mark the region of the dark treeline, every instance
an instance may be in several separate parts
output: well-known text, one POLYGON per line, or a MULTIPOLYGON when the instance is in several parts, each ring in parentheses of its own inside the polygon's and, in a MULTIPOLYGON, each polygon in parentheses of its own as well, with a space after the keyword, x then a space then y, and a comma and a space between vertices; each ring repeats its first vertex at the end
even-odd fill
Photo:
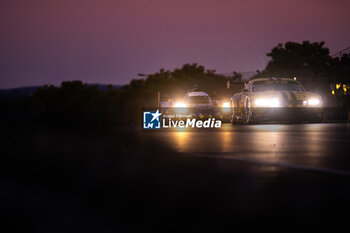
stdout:
POLYGON ((162 69, 157 73, 149 75, 144 79, 132 80, 129 84, 119 88, 114 88, 110 85, 106 90, 99 89, 97 85, 89 85, 79 81, 71 81, 63 82, 60 87, 49 85, 40 88, 31 96, 25 99, 16 100, 3 98, 1 99, 4 112, 5 121, 8 123, 28 122, 32 123, 66 125, 96 125, 100 126, 115 125, 136 124, 140 123, 140 119, 142 107, 157 107, 158 93, 159 91, 163 100, 165 99, 183 96, 190 89, 196 88, 207 92, 212 96, 219 98, 227 96, 231 92, 227 88, 227 81, 236 82, 241 83, 241 76, 236 73, 229 77, 216 74, 212 70, 207 70, 202 66, 195 64, 185 64, 180 69, 176 69, 172 71, 166 71, 162 69))
MULTIPOLYGON (((158 103, 158 91, 163 102, 172 98, 181 97, 189 90, 194 88, 205 91, 215 99, 228 98, 243 88, 244 82, 240 73, 234 72, 229 77, 218 74, 213 70, 205 69, 205 67, 195 63, 193 64, 186 64, 181 67, 171 71, 162 69, 158 72, 150 75, 143 79, 134 79, 128 84, 120 88, 114 88, 110 85, 107 89, 102 90, 96 85, 89 85, 79 81, 71 81, 63 82, 59 88, 50 85, 39 88, 34 94, 27 98, 16 99, 4 97, 0 98, 3 113, 1 117, 2 124, 23 124, 30 123, 66 125, 95 125, 102 126, 140 124, 142 107, 156 107, 158 103)), ((259 72, 252 78, 267 77, 296 77, 308 90, 315 91, 329 98, 333 98, 337 101, 346 103, 349 95, 331 95, 330 88, 331 83, 350 83, 350 63, 349 55, 345 54, 340 58, 332 58, 329 53, 329 49, 324 46, 324 42, 316 43, 305 41, 301 43, 290 42, 279 44, 266 55, 272 58, 264 70, 259 72)))
POLYGON ((349 54, 345 54, 341 57, 332 57, 328 48, 324 47, 325 42, 317 42, 311 43, 308 41, 304 41, 301 43, 291 42, 287 42, 284 44, 279 44, 266 55, 271 58, 267 65, 263 71, 257 71, 258 74, 251 78, 266 77, 288 77, 292 78, 295 77, 308 89, 313 91, 330 93, 330 84, 339 83, 350 83, 350 59, 349 54))

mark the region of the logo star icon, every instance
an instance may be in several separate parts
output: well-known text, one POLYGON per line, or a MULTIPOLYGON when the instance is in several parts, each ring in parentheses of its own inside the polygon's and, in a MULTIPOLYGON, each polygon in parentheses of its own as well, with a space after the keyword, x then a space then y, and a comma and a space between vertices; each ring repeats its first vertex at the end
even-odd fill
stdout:
POLYGON ((151 114, 153 117, 151 121, 152 123, 155 119, 160 120, 158 119, 159 117, 162 113, 159 113, 159 110, 157 110, 156 113, 153 113, 151 114))

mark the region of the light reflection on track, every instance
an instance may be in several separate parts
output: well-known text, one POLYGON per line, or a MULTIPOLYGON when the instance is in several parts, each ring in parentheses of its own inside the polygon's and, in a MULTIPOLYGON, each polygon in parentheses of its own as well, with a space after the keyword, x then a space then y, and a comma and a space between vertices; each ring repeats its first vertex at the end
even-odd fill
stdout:
POLYGON ((350 171, 350 159, 348 145, 350 145, 350 135, 347 129, 348 125, 345 123, 339 123, 335 124, 308 124, 274 125, 244 125, 234 126, 225 123, 220 131, 204 131, 160 132, 148 133, 141 135, 146 139, 155 140, 169 147, 175 151, 187 154, 210 156, 210 158, 239 160, 259 162, 261 164, 278 166, 289 167, 294 167, 316 169, 327 169, 333 173, 338 170, 344 174, 350 171))

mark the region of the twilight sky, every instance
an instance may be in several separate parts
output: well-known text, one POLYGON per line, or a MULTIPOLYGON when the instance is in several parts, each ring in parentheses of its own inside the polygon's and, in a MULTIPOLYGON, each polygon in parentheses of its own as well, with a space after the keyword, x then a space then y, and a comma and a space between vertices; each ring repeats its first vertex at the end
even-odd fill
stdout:
POLYGON ((334 53, 350 45, 350 0, 98 0, 94 1, 86 0, 0 0, 0 88, 48 84, 58 85, 65 80, 80 80, 90 83, 101 83, 124 84, 137 77, 137 73, 155 73, 161 68, 172 69, 181 66, 185 63, 196 62, 210 69, 216 69, 217 73, 226 73, 235 71, 253 71, 264 68, 268 60, 266 53, 279 42, 308 40, 313 41, 325 41, 328 48, 334 53))

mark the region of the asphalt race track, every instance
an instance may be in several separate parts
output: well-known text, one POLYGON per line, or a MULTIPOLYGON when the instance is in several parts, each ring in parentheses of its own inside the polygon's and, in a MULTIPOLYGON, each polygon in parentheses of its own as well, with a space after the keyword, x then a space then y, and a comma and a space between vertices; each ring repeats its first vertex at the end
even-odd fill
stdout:
MULTIPOLYGON (((350 230, 350 152, 350 132, 348 123, 328 123, 326 124, 304 124, 236 125, 226 124, 219 130, 212 132, 199 131, 193 132, 142 132, 141 137, 146 141, 155 141, 159 144, 163 144, 178 152, 183 158, 191 160, 206 161, 210 164, 207 169, 215 169, 224 177, 221 181, 214 178, 215 182, 221 183, 213 195, 222 208, 218 215, 231 216, 230 210, 237 210, 231 219, 239 219, 239 226, 248 229, 255 228, 269 230, 276 230, 280 232, 305 232, 324 231, 341 232, 350 230)), ((213 185, 211 180, 208 185, 213 185)), ((197 173, 203 173, 199 169, 197 173)))
POLYGON ((224 124, 222 128, 212 132, 208 132, 204 130, 193 132, 180 131, 166 132, 144 132, 142 137, 147 140, 152 140, 167 145, 178 152, 184 153, 188 156, 212 158, 217 160, 240 161, 252 164, 264 166, 273 166, 276 171, 283 168, 304 170, 328 174, 336 174, 350 177, 350 126, 346 123, 328 123, 326 124, 271 124, 249 125, 238 125, 224 124))
POLYGON ((5 226, 17 232, 260 232, 350 232, 350 133, 348 123, 324 123, 320 124, 223 125, 221 129, 213 131, 203 130, 194 131, 144 132, 137 128, 98 130, 75 128, 44 127, 12 128, 2 134, 0 152, 1 156, 0 171, 1 190, 0 195, 0 213, 5 226))

